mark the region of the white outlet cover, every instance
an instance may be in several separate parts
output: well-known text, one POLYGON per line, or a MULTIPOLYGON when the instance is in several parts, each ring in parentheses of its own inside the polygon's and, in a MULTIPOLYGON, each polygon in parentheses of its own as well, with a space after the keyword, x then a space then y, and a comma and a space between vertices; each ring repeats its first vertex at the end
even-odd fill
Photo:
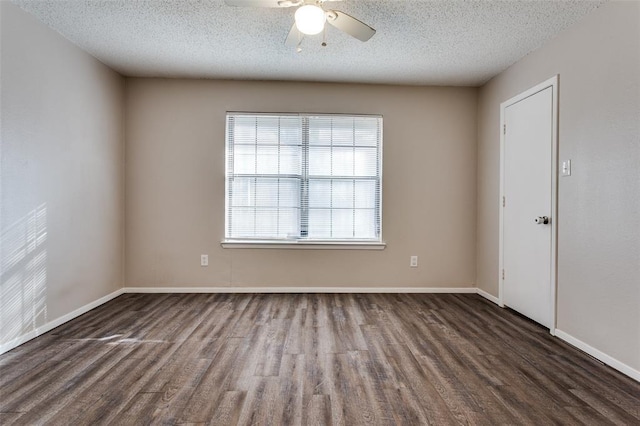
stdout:
POLYGON ((208 266, 208 255, 203 255, 205 254, 201 255, 201 266, 208 266))
POLYGON ((561 172, 561 176, 565 177, 567 176, 571 176, 571 160, 566 160, 562 162, 561 172))

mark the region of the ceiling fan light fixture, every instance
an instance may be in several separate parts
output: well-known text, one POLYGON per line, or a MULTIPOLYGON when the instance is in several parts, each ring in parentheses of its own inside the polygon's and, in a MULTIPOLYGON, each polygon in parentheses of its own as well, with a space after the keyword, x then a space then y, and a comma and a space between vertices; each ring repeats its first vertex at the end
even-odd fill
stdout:
POLYGON ((295 21, 297 29, 302 33, 308 35, 314 35, 319 33, 323 30, 326 20, 326 15, 323 9, 315 5, 305 5, 298 8, 295 13, 295 21))

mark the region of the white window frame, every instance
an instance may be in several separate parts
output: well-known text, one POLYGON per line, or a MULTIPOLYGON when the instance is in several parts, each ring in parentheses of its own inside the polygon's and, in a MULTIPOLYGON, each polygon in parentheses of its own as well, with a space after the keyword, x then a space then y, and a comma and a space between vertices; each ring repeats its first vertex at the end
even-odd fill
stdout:
MULTIPOLYGON (((383 178, 382 174, 383 142, 383 115, 351 114, 305 113, 263 113, 226 111, 225 148, 225 237, 221 242, 222 248, 259 249, 265 248, 290 249, 336 249, 359 250, 383 250, 386 246, 382 236, 382 186, 383 178), (288 239, 284 240, 274 239, 240 239, 226 238, 229 218, 228 209, 229 180, 228 176, 229 156, 229 133, 228 124, 230 115, 273 116, 299 116, 306 117, 329 116, 358 117, 374 117, 380 119, 380 130, 378 164, 379 190, 378 196, 379 200, 379 231, 378 240, 366 239, 362 240, 356 239, 343 240, 339 239, 329 239, 325 240, 315 239, 288 239)), ((307 138, 303 137, 304 143, 308 143, 307 138)))

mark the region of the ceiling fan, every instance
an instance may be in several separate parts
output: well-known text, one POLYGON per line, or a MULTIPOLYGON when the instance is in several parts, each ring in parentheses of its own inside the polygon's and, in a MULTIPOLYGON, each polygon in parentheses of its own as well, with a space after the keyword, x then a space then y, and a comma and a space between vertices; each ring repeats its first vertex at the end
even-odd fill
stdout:
MULTIPOLYGON (((295 47, 299 53, 304 35, 317 35, 325 29, 325 22, 363 42, 370 39, 376 32, 372 27, 345 13, 337 10, 325 10, 323 6, 325 2, 342 0, 225 0, 227 5, 241 7, 255 7, 282 8, 297 7, 295 14, 295 21, 285 41, 285 45, 295 47)), ((326 47, 326 41, 321 44, 326 47)))

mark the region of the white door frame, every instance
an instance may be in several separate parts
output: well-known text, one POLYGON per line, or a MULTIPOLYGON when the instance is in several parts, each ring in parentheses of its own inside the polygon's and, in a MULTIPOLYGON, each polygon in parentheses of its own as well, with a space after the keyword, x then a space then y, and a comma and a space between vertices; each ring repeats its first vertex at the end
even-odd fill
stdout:
POLYGON ((504 213, 503 209, 505 157, 505 111, 507 107, 550 87, 552 88, 552 162, 551 171, 552 175, 551 202, 551 274, 550 281, 551 289, 550 293, 551 297, 550 304, 551 308, 550 333, 555 336, 556 320, 557 278, 557 226, 558 220, 557 197, 558 175, 558 74, 500 104, 500 188, 499 213, 499 306, 504 307, 504 283, 502 271, 504 270, 504 213))

